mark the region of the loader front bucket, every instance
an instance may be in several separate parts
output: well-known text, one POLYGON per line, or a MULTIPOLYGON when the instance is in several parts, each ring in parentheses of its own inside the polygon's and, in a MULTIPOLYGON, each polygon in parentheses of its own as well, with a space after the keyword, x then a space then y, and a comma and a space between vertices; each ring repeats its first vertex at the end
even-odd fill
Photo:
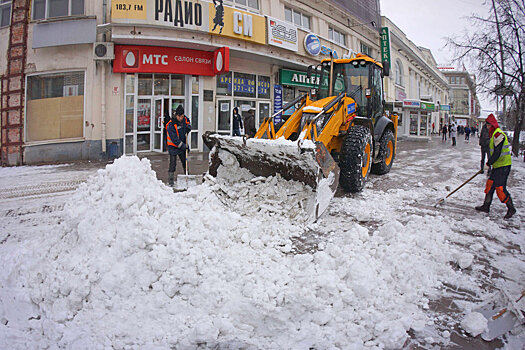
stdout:
POLYGON ((337 189, 339 181, 339 167, 321 142, 301 141, 292 141, 281 139, 274 140, 258 139, 247 139, 239 137, 232 137, 209 133, 204 133, 203 138, 206 145, 211 149, 209 172, 211 176, 217 176, 217 170, 221 163, 218 153, 219 149, 227 151, 235 156, 241 167, 250 171, 253 175, 266 177, 278 174, 284 179, 298 181, 311 187, 315 195, 306 206, 307 214, 314 222, 326 210, 337 189))

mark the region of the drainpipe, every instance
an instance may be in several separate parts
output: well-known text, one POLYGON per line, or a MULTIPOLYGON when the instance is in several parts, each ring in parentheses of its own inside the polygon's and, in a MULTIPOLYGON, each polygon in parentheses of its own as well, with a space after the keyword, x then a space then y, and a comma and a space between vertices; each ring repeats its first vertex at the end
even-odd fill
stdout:
POLYGON ((102 83, 101 90, 101 130, 102 136, 101 134, 102 142, 102 153, 106 154, 106 91, 105 87, 106 83, 105 75, 106 77, 105 71, 106 69, 105 62, 102 62, 102 66, 101 83, 102 83))
MULTIPOLYGON (((105 61, 102 61, 101 88, 101 132, 102 152, 105 156, 106 152, 106 87, 106 76, 105 72, 106 68, 105 61)), ((102 13, 103 24, 106 24, 107 0, 103 0, 103 15, 102 13)), ((104 43, 107 39, 104 31, 103 38, 104 43)))

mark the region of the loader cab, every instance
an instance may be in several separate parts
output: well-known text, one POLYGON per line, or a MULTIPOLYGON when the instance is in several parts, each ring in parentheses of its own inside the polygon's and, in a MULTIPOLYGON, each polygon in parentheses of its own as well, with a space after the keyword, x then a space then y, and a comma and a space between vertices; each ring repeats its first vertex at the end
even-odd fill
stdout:
POLYGON ((356 112, 358 116, 367 117, 374 119, 383 114, 383 99, 382 66, 370 58, 360 54, 357 58, 349 59, 326 60, 321 63, 320 68, 320 76, 317 94, 318 100, 332 96, 337 96, 342 92, 346 92, 347 96, 353 98, 356 103, 356 112), (333 63, 333 78, 330 83, 330 74, 332 61, 333 63))

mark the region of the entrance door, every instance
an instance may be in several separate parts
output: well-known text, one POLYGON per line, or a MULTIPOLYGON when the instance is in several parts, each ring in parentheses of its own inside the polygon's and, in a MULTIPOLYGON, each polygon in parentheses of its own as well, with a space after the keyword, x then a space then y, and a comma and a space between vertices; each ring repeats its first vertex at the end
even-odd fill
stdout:
POLYGON ((260 126, 264 120, 264 118, 270 117, 271 113, 270 112, 270 103, 268 102, 258 102, 258 126, 260 126))
POLYGON ((164 122, 163 124, 164 114, 164 98, 154 98, 154 115, 153 144, 153 150, 157 152, 163 152, 163 145, 164 141, 163 136, 164 122))
POLYGON ((232 130, 232 125, 231 120, 232 116, 231 105, 231 100, 222 100, 218 99, 217 102, 217 109, 218 113, 217 124, 217 129, 218 133, 230 135, 232 130))

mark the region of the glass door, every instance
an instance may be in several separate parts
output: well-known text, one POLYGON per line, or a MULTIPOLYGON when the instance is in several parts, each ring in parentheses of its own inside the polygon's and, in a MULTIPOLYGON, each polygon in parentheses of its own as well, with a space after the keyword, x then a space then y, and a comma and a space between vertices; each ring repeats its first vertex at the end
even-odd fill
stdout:
POLYGON ((217 112, 218 110, 217 126, 216 130, 217 130, 219 134, 225 134, 230 135, 232 130, 232 125, 231 121, 232 117, 231 99, 217 99, 217 112))
POLYGON ((136 146, 136 152, 147 151, 151 151, 151 131, 152 117, 151 119, 152 111, 151 105, 152 101, 151 98, 139 98, 137 106, 137 113, 136 146))
POLYGON ((163 133, 164 125, 163 121, 164 115, 164 99, 160 97, 161 98, 154 98, 154 116, 155 116, 154 120, 153 141, 153 150, 157 152, 162 152, 163 150, 164 137, 163 133))
POLYGON ((260 126, 264 120, 264 118, 270 117, 270 102, 258 102, 258 126, 260 126))

